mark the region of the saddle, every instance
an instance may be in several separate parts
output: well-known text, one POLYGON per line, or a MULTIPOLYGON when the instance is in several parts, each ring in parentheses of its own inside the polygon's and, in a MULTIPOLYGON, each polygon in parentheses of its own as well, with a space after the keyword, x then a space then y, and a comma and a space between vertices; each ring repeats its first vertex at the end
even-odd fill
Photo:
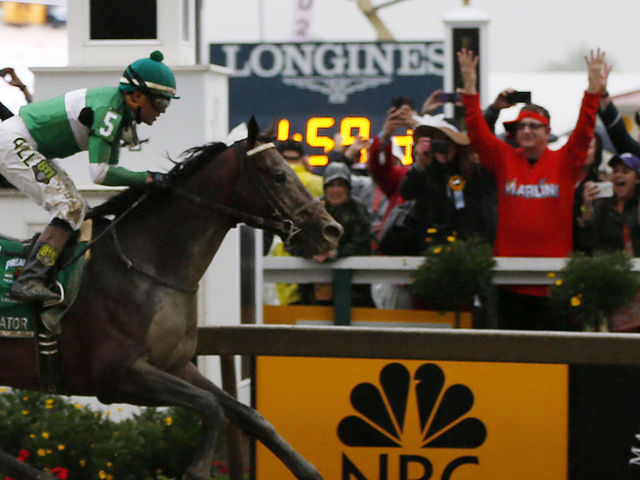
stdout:
POLYGON ((83 223, 76 241, 70 241, 62 253, 59 264, 64 265, 76 256, 81 256, 66 267, 57 271, 52 281, 52 288, 60 291, 61 297, 60 301, 50 304, 43 305, 19 302, 8 296, 11 285, 21 270, 37 236, 27 240, 20 240, 0 235, 0 337, 25 338, 32 338, 39 330, 38 321, 48 334, 60 335, 60 320, 76 299, 82 277, 83 268, 88 256, 88 250, 83 256, 82 253, 91 238, 92 223, 89 219, 83 223))
POLYGON ((75 301, 80 287, 84 266, 90 254, 86 247, 91 238, 92 220, 86 220, 81 227, 79 235, 75 240, 71 239, 61 254, 60 265, 67 265, 63 268, 58 270, 52 280, 61 295, 60 301, 44 305, 19 302, 8 296, 11 286, 24 264, 27 256, 38 236, 28 240, 20 240, 0 235, 0 338, 12 338, 29 339, 37 337, 38 368, 40 375, 41 389, 50 393, 58 393, 63 387, 63 379, 60 367, 59 338, 61 331, 61 319, 75 301))

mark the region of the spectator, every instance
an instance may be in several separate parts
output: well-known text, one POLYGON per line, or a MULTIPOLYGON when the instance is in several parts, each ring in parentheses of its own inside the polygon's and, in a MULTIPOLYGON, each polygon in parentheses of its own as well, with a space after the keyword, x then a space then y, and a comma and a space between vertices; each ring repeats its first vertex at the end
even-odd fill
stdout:
MULTIPOLYGON (((7 83, 20 89, 25 97, 26 102, 31 104, 32 97, 27 88, 17 75, 13 68, 0 69, 0 75, 7 83)), ((3 121, 13 116, 13 112, 0 101, 0 121, 3 121)), ((1 175, 0 176, 0 188, 16 188, 1 175)))
POLYGON ((312 173, 308 170, 306 162, 306 155, 302 143, 291 139, 289 139, 278 143, 277 147, 279 151, 313 197, 321 197, 323 194, 323 182, 321 176, 312 173))
POLYGON ((599 169, 602 162, 603 145, 602 138, 596 131, 590 142, 586 161, 582 168, 579 176, 580 180, 577 185, 574 197, 574 210, 573 214, 574 222, 574 250, 588 251, 588 247, 581 243, 582 239, 580 234, 579 236, 577 230, 579 227, 578 223, 582 214, 583 198, 585 185, 590 182, 597 182, 602 181, 599 169))
POLYGON ((630 153, 624 153, 620 155, 614 155, 609 161, 609 165, 612 169, 611 177, 614 193, 613 197, 605 198, 598 198, 599 188, 593 181, 587 181, 584 187, 582 205, 578 219, 576 234, 584 250, 591 253, 597 250, 623 250, 629 254, 636 257, 640 256, 640 228, 638 202, 640 195, 640 158, 630 153))
MULTIPOLYGON (((387 198, 387 204, 380 222, 374 225, 372 231, 377 240, 391 211, 398 205, 404 202, 399 189, 401 182, 410 166, 398 165, 399 161, 392 153, 391 136, 400 128, 412 128, 415 122, 415 113, 408 100, 400 106, 393 106, 388 110, 382 130, 379 134, 374 137, 369 147, 368 158, 368 166, 371 177, 380 190, 374 198, 374 211, 378 205, 381 193, 387 198)), ((414 155, 419 154, 418 148, 414 148, 414 155)))
POLYGON ((88 150, 91 177, 94 183, 112 186, 126 186, 162 183, 163 175, 156 172, 134 172, 117 165, 119 158, 120 140, 127 138, 134 143, 137 139, 135 133, 136 124, 142 122, 151 125, 167 108, 176 91, 175 77, 171 69, 164 64, 161 52, 155 50, 149 57, 140 59, 127 66, 120 80, 119 86, 76 90, 51 99, 26 105, 21 108, 18 116, 11 117, 0 124, 0 172, 13 184, 49 212, 51 220, 36 242, 20 274, 12 284, 10 294, 14 299, 27 302, 41 302, 58 299, 59 295, 48 289, 48 282, 60 253, 72 234, 81 227, 87 206, 71 179, 54 159, 67 157, 80 151, 88 150))
MULTIPOLYGON (((291 139, 279 142, 277 146, 278 150, 314 198, 320 198, 323 194, 323 180, 321 176, 312 173, 308 170, 306 162, 306 154, 302 143, 291 139)), ((275 286, 278 298, 281 305, 299 304, 301 299, 298 284, 288 284, 280 283, 275 286)), ((288 252, 281 240, 271 249, 273 241, 273 235, 264 231, 263 238, 263 251, 266 256, 270 250, 273 256, 288 256, 296 252, 288 252)))
POLYGON ((429 143, 425 149, 426 155, 416 155, 415 162, 402 181, 400 191, 403 198, 407 200, 416 200, 415 209, 414 239, 412 255, 420 255, 429 244, 442 243, 451 235, 466 238, 472 235, 478 236, 492 244, 495 226, 495 184, 493 178, 477 161, 476 157, 469 149, 469 138, 465 133, 459 132, 457 128, 443 120, 441 116, 431 117, 427 115, 421 118, 422 124, 416 127, 414 133, 414 141, 418 144, 429 143))
MULTIPOLYGON (((316 255, 312 259, 317 262, 322 263, 345 257, 370 254, 371 235, 370 230, 370 218, 365 206, 353 198, 350 193, 352 176, 347 165, 341 162, 335 162, 328 165, 323 173, 325 194, 323 201, 329 214, 344 227, 344 233, 340 240, 337 250, 316 255)), ((309 304, 332 304, 332 298, 331 285, 325 284, 307 285, 300 285, 302 303, 309 304)), ((352 306, 373 306, 369 294, 369 289, 367 285, 352 285, 352 306)))
MULTIPOLYGON (((516 105, 508 101, 508 95, 516 91, 511 88, 507 88, 497 95, 493 103, 488 106, 483 112, 483 115, 492 133, 495 133, 495 125, 498 119, 501 110, 516 105)), ((507 131, 497 137, 517 148, 518 146, 514 132, 507 131)), ((558 138, 549 132, 548 143, 555 142, 558 138)))
MULTIPOLYGON (((480 162, 495 176, 498 192, 498 220, 494 252, 495 256, 566 257, 573 248, 572 219, 575 185, 586 156, 595 125, 595 116, 602 86, 606 83, 606 72, 603 53, 599 50, 585 58, 588 68, 588 87, 584 95, 577 125, 564 146, 555 152, 548 149, 548 136, 550 132, 548 111, 540 106, 529 104, 522 108, 516 120, 505 123, 505 128, 515 134, 519 149, 496 138, 483 118, 476 86, 478 57, 464 48, 457 55, 463 80, 462 101, 465 107, 465 117, 471 144, 479 155, 480 162)), ((548 288, 536 286, 506 286, 498 289, 499 328, 512 329, 540 329, 559 330, 569 328, 569 321, 554 315, 547 302, 548 288)))
POLYGON ((341 162, 347 165, 351 171, 351 196, 366 206, 370 215, 373 215, 373 204, 375 185, 368 173, 365 163, 359 162, 362 149, 367 148, 369 141, 360 136, 355 137, 354 142, 346 147, 342 142, 342 136, 339 134, 334 135, 335 147, 329 154, 329 164, 335 162, 341 162))
MULTIPOLYGON (((0 76, 9 84, 21 90, 28 104, 32 102, 32 97, 30 93, 27 88, 15 72, 13 68, 8 67, 6 68, 0 69, 0 76)), ((13 116, 13 112, 8 108, 0 101, 0 121, 3 121, 13 116)))
MULTIPOLYGON (((631 153, 640 158, 640 143, 631 136, 627 130, 623 119, 612 100, 607 90, 606 78, 603 86, 601 100, 600 98, 598 114, 607 131, 609 137, 618 154, 625 153, 631 153)), ((607 64, 606 69, 606 75, 611 71, 612 67, 607 64)))

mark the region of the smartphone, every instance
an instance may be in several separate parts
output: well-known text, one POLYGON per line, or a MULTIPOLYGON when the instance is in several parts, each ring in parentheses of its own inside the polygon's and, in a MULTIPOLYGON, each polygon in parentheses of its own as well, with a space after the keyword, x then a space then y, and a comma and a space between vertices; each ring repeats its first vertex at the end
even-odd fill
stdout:
POLYGON ((613 183, 610 181, 604 181, 602 182, 595 182, 595 185, 598 187, 599 191, 596 195, 596 198, 608 198, 613 197, 614 193, 613 188, 613 183))
POLYGON ((531 103, 531 91, 516 91, 507 94, 506 97, 507 102, 512 103, 531 103))
POLYGON ((458 92, 442 92, 437 95, 437 99, 439 102, 446 103, 455 103, 459 101, 460 101, 460 96, 458 92))
POLYGON ((392 100, 392 106, 396 108, 399 108, 406 104, 413 108, 414 102, 412 98, 408 97, 394 97, 392 100))

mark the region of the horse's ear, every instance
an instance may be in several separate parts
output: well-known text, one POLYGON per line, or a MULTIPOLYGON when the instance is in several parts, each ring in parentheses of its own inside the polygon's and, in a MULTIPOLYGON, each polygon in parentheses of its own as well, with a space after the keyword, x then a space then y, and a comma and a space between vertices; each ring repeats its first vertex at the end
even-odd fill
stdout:
POLYGON ((250 119, 248 124, 247 149, 251 149, 255 146, 257 138, 259 134, 259 127, 254 115, 250 119))
POLYGON ((261 133, 261 136, 263 136, 267 138, 274 138, 274 133, 276 130, 278 121, 279 120, 275 119, 274 120, 270 126, 261 133))

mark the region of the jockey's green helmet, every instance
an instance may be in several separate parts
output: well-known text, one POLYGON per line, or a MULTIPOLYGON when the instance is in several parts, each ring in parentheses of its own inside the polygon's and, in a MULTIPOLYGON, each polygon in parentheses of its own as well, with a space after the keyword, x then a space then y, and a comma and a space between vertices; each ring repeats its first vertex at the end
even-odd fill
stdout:
POLYGON ((164 57, 160 51, 156 50, 151 53, 148 58, 142 58, 135 61, 128 66, 124 71, 120 80, 119 89, 126 93, 131 93, 135 91, 141 91, 142 93, 176 99, 180 97, 175 95, 176 91, 176 83, 174 75, 170 68, 162 62, 164 57))

